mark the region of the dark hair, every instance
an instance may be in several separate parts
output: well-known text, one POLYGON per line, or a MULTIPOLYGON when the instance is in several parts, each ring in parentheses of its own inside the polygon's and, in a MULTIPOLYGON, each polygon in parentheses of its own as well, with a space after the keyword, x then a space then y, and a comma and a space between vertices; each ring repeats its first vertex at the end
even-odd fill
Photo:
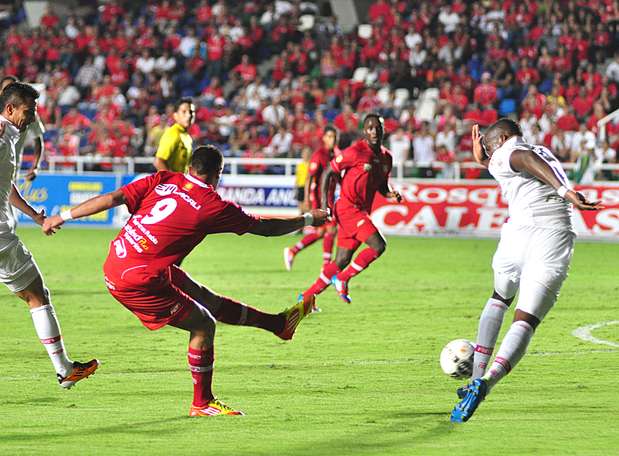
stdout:
POLYGON ((4 111, 4 110, 8 104, 12 104, 18 106, 25 104, 30 99, 36 100, 39 96, 39 92, 30 85, 25 83, 17 82, 13 82, 4 89, 0 95, 0 112, 4 111))
POLYGON ((337 138, 339 133, 336 127, 330 124, 324 128, 324 133, 322 134, 326 134, 328 132, 333 132, 337 138))
POLYGON ((363 126, 370 118, 374 118, 377 119, 380 124, 383 128, 384 130, 384 119, 380 114, 376 113, 370 113, 366 115, 363 121, 363 126))
POLYGON ((204 145, 196 148, 193 152, 190 165, 198 175, 206 175, 216 171, 217 172, 220 170, 223 162, 223 155, 217 147, 213 145, 204 145))
POLYGON ((190 98, 182 98, 176 102, 174 106, 174 112, 177 112, 183 104, 189 104, 189 105, 193 104, 193 100, 190 98))
POLYGON ((520 126, 514 120, 507 118, 501 118, 491 125, 485 132, 485 136, 488 140, 497 138, 502 135, 510 137, 515 136, 522 136, 523 134, 520 126))
POLYGON ((7 81, 10 81, 11 83, 16 82, 18 81, 17 77, 16 77, 12 75, 7 75, 0 79, 0 86, 5 85, 3 84, 7 81))

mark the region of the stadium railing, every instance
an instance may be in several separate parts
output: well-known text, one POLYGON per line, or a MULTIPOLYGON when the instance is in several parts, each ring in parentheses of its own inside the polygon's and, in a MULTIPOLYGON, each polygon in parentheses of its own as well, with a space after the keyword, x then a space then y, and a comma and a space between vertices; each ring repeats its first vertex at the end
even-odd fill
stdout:
POLYGON ((602 118, 597 123, 599 135, 598 134, 600 143, 605 140, 607 135, 606 134, 606 125, 610 122, 614 120, 619 117, 619 109, 616 110, 602 118))
MULTIPOLYGON (((139 172, 148 172, 144 169, 153 162, 153 157, 113 157, 73 156, 50 156, 46 159, 49 167, 48 171, 52 173, 75 173, 80 174, 91 172, 93 168, 104 165, 108 168, 107 172, 112 171, 117 173, 132 174, 139 172)), ((235 175, 268 174, 288 176, 294 176, 297 164, 302 160, 293 158, 253 158, 227 157, 225 161, 225 174, 235 175), (269 168, 266 172, 255 173, 248 170, 259 166, 269 168)), ((450 178, 456 181, 461 179, 462 171, 473 168, 482 168, 474 162, 461 162, 447 163, 439 161, 424 163, 408 160, 394 164, 392 177, 396 178, 409 177, 418 177, 415 173, 420 168, 431 168, 437 172, 438 177, 450 178)), ((604 171, 619 172, 619 164, 603 164, 597 166, 597 171, 604 171)), ((561 163, 566 172, 575 169, 575 163, 561 163)))

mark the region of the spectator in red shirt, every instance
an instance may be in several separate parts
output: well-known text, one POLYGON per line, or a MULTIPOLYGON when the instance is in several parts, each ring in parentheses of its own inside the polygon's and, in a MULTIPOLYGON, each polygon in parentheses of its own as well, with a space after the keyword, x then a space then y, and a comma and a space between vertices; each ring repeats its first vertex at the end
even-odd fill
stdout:
POLYGON ((481 106, 485 106, 494 104, 497 98, 497 92, 496 87, 494 83, 490 81, 491 75, 487 72, 482 73, 481 83, 474 89, 474 102, 478 103, 481 106))
POLYGON ((256 66, 250 62, 248 54, 244 54, 241 59, 241 62, 235 66, 232 70, 232 72, 239 76, 243 82, 251 82, 256 78, 257 72, 256 66))
POLYGON ((587 89, 581 86, 579 92, 578 96, 572 101, 572 106, 578 120, 583 121, 592 109, 593 101, 594 103, 593 97, 587 94, 587 89))

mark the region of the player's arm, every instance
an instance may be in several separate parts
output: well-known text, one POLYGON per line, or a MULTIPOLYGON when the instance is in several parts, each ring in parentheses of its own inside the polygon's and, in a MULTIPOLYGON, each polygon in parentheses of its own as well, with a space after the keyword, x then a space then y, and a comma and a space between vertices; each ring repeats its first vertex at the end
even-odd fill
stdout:
POLYGON ((483 167, 488 168, 489 157, 486 152, 485 147, 483 143, 483 135, 480 135, 479 130, 479 124, 473 125, 471 134, 472 138, 473 157, 476 162, 483 167))
POLYGON ((155 155, 155 159, 153 164, 157 171, 167 171, 171 169, 168 165, 168 162, 173 152, 176 142, 176 138, 172 130, 168 129, 164 133, 161 138, 155 155))
POLYGON ((254 234, 262 236, 278 236, 290 233, 309 225, 316 226, 321 226, 326 222, 328 215, 326 211, 319 209, 313 209, 303 215, 292 217, 264 218, 259 219, 248 232, 254 234))
POLYGON ((43 135, 45 128, 42 123, 37 113, 34 121, 31 125, 32 131, 34 134, 34 149, 32 166, 24 178, 29 181, 34 180, 37 176, 37 171, 41 160, 42 160, 44 152, 44 140, 43 135))
POLYGON ((549 164, 531 150, 519 149, 512 152, 510 159, 510 165, 514 171, 521 172, 525 172, 535 177, 544 183, 555 189, 559 195, 581 210, 598 210, 603 208, 599 201, 592 202, 587 200, 585 196, 580 193, 568 188, 564 186, 563 182, 558 178, 549 164))
POLYGON ((398 203, 401 202, 402 198, 401 194, 397 191, 393 190, 389 184, 387 179, 385 179, 385 180, 378 190, 380 194, 384 196, 386 198, 391 198, 395 199, 398 203))
POLYGON ((37 224, 42 225, 45 219, 45 210, 43 209, 40 213, 35 210, 22 196, 16 186, 13 183, 9 196, 9 203, 16 208, 26 215, 33 219, 37 224))
POLYGON ((329 163, 327 166, 324 170, 320 184, 321 192, 321 206, 325 211, 328 207, 328 203, 329 191, 331 185, 331 181, 338 178, 338 174, 329 163))
POLYGON ((120 205, 126 203, 126 199, 123 191, 119 189, 112 192, 94 197, 74 207, 64 211, 57 215, 47 218, 42 225, 42 229, 46 235, 51 235, 66 221, 96 214, 120 205))

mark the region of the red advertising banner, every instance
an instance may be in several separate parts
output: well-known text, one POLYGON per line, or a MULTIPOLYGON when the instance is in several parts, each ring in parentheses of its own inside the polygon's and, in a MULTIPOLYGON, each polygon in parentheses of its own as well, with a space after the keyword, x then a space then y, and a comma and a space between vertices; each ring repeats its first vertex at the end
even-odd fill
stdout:
MULTIPOLYGON (((501 225, 506 221, 508 214, 506 203, 502 199, 500 189, 496 183, 491 181, 466 181, 458 182, 418 180, 392 181, 392 186, 402 194, 404 200, 400 203, 389 202, 378 194, 371 217, 384 234, 417 235, 450 234, 476 236, 499 236, 501 225)), ((582 211, 574 210, 573 223, 579 237, 613 240, 619 240, 619 184, 601 183, 599 184, 576 186, 577 190, 586 195, 589 200, 602 200, 606 208, 600 211, 582 211)))

